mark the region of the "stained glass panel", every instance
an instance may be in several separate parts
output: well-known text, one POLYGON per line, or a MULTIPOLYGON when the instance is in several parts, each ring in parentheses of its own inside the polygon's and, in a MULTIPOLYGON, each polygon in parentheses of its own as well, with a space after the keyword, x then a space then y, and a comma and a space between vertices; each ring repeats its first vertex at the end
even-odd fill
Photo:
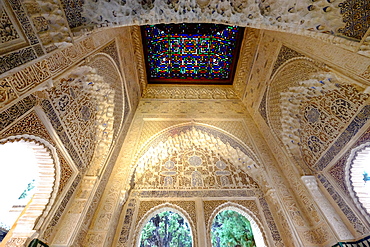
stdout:
POLYGON ((143 26, 144 45, 146 47, 148 83, 205 83, 230 84, 232 80, 234 68, 236 63, 240 43, 239 39, 243 30, 236 26, 228 26, 213 24, 164 24, 160 25, 143 26))

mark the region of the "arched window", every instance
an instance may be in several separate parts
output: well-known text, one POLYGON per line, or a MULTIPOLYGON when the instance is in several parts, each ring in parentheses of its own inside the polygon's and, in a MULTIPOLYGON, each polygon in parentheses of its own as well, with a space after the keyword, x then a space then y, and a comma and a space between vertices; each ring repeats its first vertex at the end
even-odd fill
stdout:
POLYGON ((0 208, 0 227, 1 232, 0 237, 0 241, 2 241, 6 234, 12 227, 24 209, 32 198, 35 191, 35 183, 38 175, 37 172, 37 161, 34 152, 31 147, 24 142, 9 142, 3 145, 0 145, 1 168, 0 177, 1 199, 0 208))
POLYGON ((159 213, 154 216, 146 223, 141 232, 139 247, 192 247, 192 238, 190 229, 189 224, 182 216, 175 212, 169 211, 164 211, 159 213))
POLYGON ((346 168, 346 182, 350 192, 352 198, 359 209, 363 213, 365 217, 369 218, 370 214, 370 151, 370 141, 357 147, 352 150, 350 155, 347 161, 346 168))
POLYGON ((238 247, 254 247, 256 246, 251 225, 248 219, 239 213, 235 211, 231 210, 224 210, 217 214, 212 223, 211 230, 211 239, 212 247, 221 247, 225 246, 238 247))
POLYGON ((1 245, 5 243, 16 246, 24 246, 30 237, 37 237, 38 232, 43 225, 48 215, 57 195, 60 177, 59 166, 59 160, 56 154, 55 148, 48 142, 38 137, 26 135, 14 136, 6 139, 0 140, 0 183, 1 189, 0 218, 0 237, 1 245))
POLYGON ((263 226, 257 217, 248 209, 238 204, 231 202, 226 202, 215 209, 208 221, 207 225, 208 245, 214 247, 232 246, 233 247, 263 247, 267 246, 267 241, 266 234, 263 230, 263 226))

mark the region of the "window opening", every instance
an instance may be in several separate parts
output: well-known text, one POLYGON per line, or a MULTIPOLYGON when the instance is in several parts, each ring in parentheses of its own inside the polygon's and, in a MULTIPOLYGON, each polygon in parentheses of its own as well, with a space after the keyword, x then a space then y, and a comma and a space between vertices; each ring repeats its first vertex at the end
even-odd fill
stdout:
POLYGON ((189 224, 184 218, 177 213, 169 211, 165 211, 157 214, 149 220, 147 224, 143 228, 141 232, 140 247, 192 247, 192 239, 189 224))
POLYGON ((0 146, 0 179, 1 197, 2 199, 0 205, 0 243, 3 240, 24 209, 30 201, 35 192, 35 184, 37 176, 37 163, 34 150, 25 142, 9 142, 0 146))
POLYGON ((211 228, 211 239, 212 247, 255 247, 256 245, 253 234, 251 225, 248 219, 239 213, 232 210, 224 210, 217 215, 214 219, 211 228))
POLYGON ((370 211, 370 192, 369 194, 370 188, 370 146, 368 142, 365 146, 356 151, 351 161, 350 176, 350 182, 353 189, 358 199, 367 212, 368 214, 370 211))

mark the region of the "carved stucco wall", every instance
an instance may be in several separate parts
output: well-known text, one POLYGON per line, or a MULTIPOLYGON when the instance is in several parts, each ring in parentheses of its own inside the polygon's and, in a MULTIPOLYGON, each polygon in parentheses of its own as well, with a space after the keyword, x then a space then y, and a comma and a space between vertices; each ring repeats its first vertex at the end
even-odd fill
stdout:
MULTIPOLYGON (((237 136, 249 146, 251 150, 257 150, 257 155, 269 173, 268 178, 262 173, 252 174, 260 181, 265 181, 264 193, 267 196, 265 200, 269 206, 274 218, 269 220, 280 222, 278 228, 285 243, 289 243, 289 238, 299 242, 302 241, 307 246, 335 241, 330 229, 299 179, 293 183, 296 192, 290 189, 275 162, 263 139, 252 122, 245 108, 239 100, 224 99, 220 100, 202 100, 198 99, 193 100, 179 99, 166 100, 154 99, 145 99, 141 101, 129 133, 122 148, 122 153, 118 162, 119 166, 115 167, 106 191, 101 202, 100 211, 94 216, 93 225, 98 227, 99 218, 105 215, 109 216, 103 221, 107 228, 91 231, 88 239, 89 243, 95 239, 100 239, 99 244, 110 243, 113 239, 109 231, 115 224, 117 212, 121 213, 123 204, 130 189, 130 171, 126 164, 131 164, 131 172, 136 166, 138 151, 148 144, 147 140, 154 136, 162 130, 169 127, 190 121, 190 125, 205 124, 211 124, 237 136), (301 240, 295 239, 290 231, 298 231, 301 240), (294 226, 286 220, 287 216, 292 218, 294 226), (305 202, 296 202, 295 195, 305 202), (269 188, 285 188, 276 191, 269 188), (315 226, 311 228, 307 224, 312 224, 315 226), (121 183, 124 179, 127 183, 121 183)), ((184 194, 165 191, 160 193, 161 196, 177 197, 184 194)), ((122 227, 122 234, 127 233, 131 223, 125 222, 122 227)), ((116 241, 129 238, 116 232, 116 241)), ((298 177, 293 169, 290 176, 298 177)), ((150 192, 144 192, 145 197, 151 196, 150 192)), ((202 195, 194 192, 194 196, 202 195)), ((165 86, 162 90, 167 90, 165 86)), ((131 214, 132 208, 128 212, 131 214)))
MULTIPOLYGON (((269 73, 268 77, 264 79, 265 84, 274 83, 279 73, 287 78, 281 81, 281 90, 288 90, 290 78, 305 76, 295 70, 288 70, 284 72, 284 68, 295 61, 304 61, 304 57, 314 57, 317 68, 321 67, 321 73, 328 75, 321 78, 315 76, 311 79, 332 85, 328 86, 308 84, 322 90, 319 94, 312 93, 308 90, 299 90, 294 86, 295 97, 299 98, 302 104, 315 104, 327 112, 328 117, 337 118, 341 127, 337 127, 335 133, 328 131, 324 133, 330 137, 325 139, 325 146, 316 160, 315 158, 308 159, 306 154, 302 154, 300 150, 310 150, 304 142, 296 146, 296 153, 289 148, 278 148, 281 137, 276 137, 288 130, 289 142, 305 140, 305 136, 312 136, 312 131, 302 131, 294 132, 297 128, 283 130, 285 125, 280 123, 285 119, 303 117, 298 125, 304 126, 308 118, 312 120, 311 115, 306 118, 295 110, 291 105, 286 107, 286 111, 280 107, 273 107, 270 96, 274 94, 281 99, 276 103, 281 106, 283 100, 289 100, 287 94, 273 93, 269 95, 269 91, 274 92, 272 88, 261 89, 254 94, 258 95, 260 104, 251 109, 254 120, 259 124, 257 125, 268 141, 269 146, 273 151, 283 170, 292 185, 301 187, 300 182, 293 174, 307 174, 318 173, 317 178, 339 207, 342 219, 355 236, 360 236, 368 232, 368 221, 353 204, 353 200, 343 193, 338 191, 338 187, 345 192, 347 187, 343 184, 346 156, 340 157, 349 148, 349 144, 356 140, 367 124, 368 114, 368 95, 363 91, 369 86, 369 80, 365 75, 370 61, 363 57, 348 53, 344 50, 338 48, 337 52, 327 52, 324 44, 316 41, 273 32, 267 32, 279 48, 276 59, 272 59, 271 65, 264 68, 260 65, 253 68, 251 73, 269 73), (282 111, 278 121, 279 123, 275 129, 270 117, 272 112, 282 111), (333 107, 338 100, 345 102, 342 107, 333 107), (291 154, 302 157, 307 161, 297 158, 288 158, 291 154), (313 163, 317 162, 308 169, 307 164, 313 163), (335 115, 336 109, 341 113, 335 115), (274 128, 277 134, 273 137, 274 128), (268 109, 270 103, 271 110, 268 109), (294 139, 295 135, 299 137, 294 139)), ((250 80, 250 88, 257 84, 250 80)), ((244 101, 250 102, 247 96, 244 101)), ((298 192, 300 198, 302 192, 298 192)), ((295 125, 292 121, 290 126, 295 125)), ((321 129, 316 127, 315 131, 321 129)), ((329 123, 328 127, 333 126, 329 123)), ((298 108, 302 110, 307 108, 298 108)))
MULTIPOLYGON (((68 202, 74 199, 73 192, 82 193, 86 189, 94 189, 79 231, 78 237, 73 241, 75 245, 86 243, 112 243, 130 180, 130 168, 138 151, 150 138, 166 128, 183 123, 207 124, 223 130, 236 137, 250 149, 269 172, 269 179, 260 174, 255 175, 261 181, 265 180, 282 190, 265 189, 265 203, 271 210, 270 216, 265 218, 272 222, 279 222, 281 236, 288 244, 290 239, 306 246, 336 242, 330 229, 300 179, 300 175, 312 173, 304 161, 307 153, 299 154, 303 159, 292 158, 290 151, 279 144, 268 125, 268 110, 265 103, 269 100, 268 83, 289 59, 302 57, 313 58, 315 63, 323 64, 342 78, 340 85, 352 84, 341 88, 330 88, 329 96, 347 98, 352 108, 335 137, 331 137, 319 155, 315 155, 316 164, 312 164, 312 169, 318 171, 318 179, 338 206, 343 220, 356 237, 369 232, 368 221, 356 208, 346 192, 346 186, 342 183, 345 154, 367 126, 369 111, 363 90, 370 85, 370 60, 353 52, 366 47, 366 18, 351 18, 355 16, 364 16, 364 1, 358 1, 356 7, 353 1, 344 1, 340 7, 337 2, 317 1, 308 9, 309 5, 289 7, 289 2, 265 2, 258 5, 252 2, 249 6, 233 1, 226 1, 216 6, 214 1, 178 1, 166 3, 158 1, 121 2, 115 16, 109 11, 117 2, 98 1, 94 6, 88 0, 85 6, 78 0, 62 0, 60 5, 43 1, 26 1, 11 0, 1 2, 1 19, 0 68, 0 136, 5 137, 18 134, 52 132, 57 136, 57 140, 42 133, 42 137, 62 147, 58 152, 61 162, 62 181, 58 191, 58 204, 41 238, 52 241, 65 208, 69 207, 68 202), (112 21, 122 20, 106 26, 161 22, 165 16, 160 14, 161 10, 170 13, 166 18, 179 22, 186 20, 203 22, 205 17, 213 22, 226 23, 242 21, 242 25, 272 29, 286 21, 282 28, 288 32, 296 32, 299 28, 307 37, 284 33, 247 28, 234 86, 222 88, 188 87, 146 87, 140 38, 137 26, 117 29, 103 29, 75 39, 73 44, 69 45, 60 41, 70 42, 70 27, 76 35, 82 35, 89 28, 84 20, 90 7, 102 10, 102 20, 93 20, 103 27, 104 17, 112 21), (78 167, 90 166, 84 162, 89 160, 80 149, 81 144, 60 119, 53 105, 44 90, 63 74, 67 74, 85 59, 86 65, 97 52, 109 54, 121 73, 128 93, 124 98, 126 103, 114 108, 115 114, 120 111, 128 117, 122 121, 115 121, 115 135, 117 147, 110 157, 110 161, 99 183, 94 185, 89 179, 84 179, 73 170, 73 163, 78 167), (125 136, 119 134, 117 122, 130 123, 133 111, 139 103, 139 107, 121 153, 117 153, 125 136), (342 34, 358 39, 355 43, 330 35, 313 33, 323 33, 333 29, 336 36, 342 34), (307 18, 312 21, 288 30, 292 20, 302 20, 307 18), (42 106, 46 116, 34 113, 33 107, 38 104, 42 106), (271 18, 276 20, 263 27, 257 23, 271 18), (123 165, 115 167, 111 179, 109 176, 116 159, 123 165), (342 15, 333 19, 329 17, 340 10, 342 15), (128 16, 119 16, 119 11, 128 11, 128 16), (323 9, 329 5, 334 8, 327 13, 323 9), (299 17, 307 8, 308 14, 303 18, 299 17), (138 103, 143 89, 144 100, 138 103), (52 122, 45 128, 45 120, 52 122), (44 16, 49 11, 54 13, 49 16, 44 16), (259 14, 250 19, 249 14, 259 14), (287 9, 278 9, 277 5, 282 6, 287 9), (34 123, 35 128, 30 128, 30 123, 34 123), (315 28, 309 32, 301 30, 315 28), (247 19, 237 18, 240 14, 247 19), (317 23, 323 26, 317 29, 317 23)), ((101 64, 96 64, 97 71, 111 69, 101 64)), ((129 124, 122 127, 122 133, 127 133, 129 124)))
MULTIPOLYGON (((205 235, 198 232, 204 222, 207 222, 209 217, 197 223, 203 213, 199 212, 199 202, 194 201, 193 197, 202 198, 217 198, 222 199, 217 205, 211 202, 204 201, 204 214, 209 215, 221 204, 232 198, 251 198, 247 201, 240 199, 234 203, 243 205, 255 215, 260 221, 260 226, 269 238, 264 240, 278 246, 283 242, 274 222, 268 205, 257 184, 246 172, 251 168, 254 177, 258 167, 252 159, 244 156, 244 152, 256 159, 252 152, 242 144, 210 126, 197 123, 190 124, 178 124, 157 135, 146 144, 138 156, 134 166, 135 172, 132 174, 135 186, 131 193, 126 206, 122 213, 116 238, 117 246, 132 246, 137 240, 145 214, 163 204, 170 209, 167 203, 178 206, 187 212, 197 227, 192 230, 196 241, 194 246, 204 246, 206 238, 197 239, 198 235, 205 235), (183 198, 185 200, 173 201, 169 198, 183 198), (130 234, 129 228, 133 228, 136 230, 130 234), (213 207, 207 206, 208 204, 217 206, 213 207), (144 165, 156 163, 160 163, 153 165, 144 165), (194 176, 195 172, 200 176, 194 176), (165 202, 162 198, 168 198, 165 202), (134 204, 140 206, 135 208, 134 204)), ((232 121, 223 126, 233 127, 232 121)))
POLYGON ((1 16, 1 26, 0 31, 2 39, 0 45, 0 62, 1 66, 0 73, 3 73, 44 55, 60 47, 72 43, 71 33, 61 5, 57 2, 51 1, 43 1, 29 0, 25 1, 13 0, 6 0, 1 2, 0 6, 1 16))
MULTIPOLYGON (((120 73, 128 68, 122 69, 121 65, 128 61, 120 61, 119 56, 129 54, 133 51, 123 49, 126 44, 121 40, 117 41, 113 38, 130 33, 129 29, 123 29, 119 32, 109 32, 97 38, 87 37, 81 39, 72 46, 59 50, 48 55, 41 61, 32 62, 23 67, 0 75, 2 82, 2 110, 0 115, 1 121, 1 137, 23 134, 33 134, 45 138, 57 147, 58 156, 61 161, 61 180, 57 199, 39 237, 45 241, 50 243, 54 237, 56 226, 60 221, 65 208, 69 207, 68 202, 74 198, 75 191, 81 186, 82 174, 89 168, 104 175, 101 180, 100 191, 104 188, 110 173, 109 169, 92 169, 90 160, 92 159, 94 150, 93 146, 87 147, 85 143, 96 143, 96 117, 95 106, 88 107, 95 102, 91 101, 91 95, 87 98, 83 96, 82 84, 70 83, 69 87, 76 87, 74 91, 66 86, 59 88, 65 82, 71 82, 68 76, 76 70, 75 64, 80 63, 85 59, 85 65, 89 66, 88 73, 81 76, 107 81, 115 92, 113 100, 115 104, 114 108, 102 108, 107 117, 114 114, 115 118, 110 127, 112 134, 109 143, 114 138, 118 141, 118 136, 122 140, 121 128, 127 120, 122 118, 125 114, 129 115, 131 107, 137 105, 137 98, 130 101, 127 95, 125 80, 120 73), (52 93, 69 95, 69 102, 62 101, 52 93), (64 114, 60 111, 63 106, 69 108, 70 114, 64 114), (98 54, 106 60, 101 63, 92 53, 98 54), (78 129, 89 132, 91 134, 78 134, 78 129), (37 113, 31 112, 37 104, 37 113), (50 89, 44 90, 47 86, 50 89), (74 170, 70 166, 75 166, 74 170)), ((107 158, 115 158, 114 154, 107 156, 107 149, 110 145, 106 145, 106 150, 98 156, 100 161, 95 163, 102 166, 107 158)), ((138 87, 135 73, 130 73, 128 77, 130 86, 134 89, 138 87)), ((100 198, 98 192, 94 195, 95 205, 100 198)), ((91 205, 88 211, 92 214, 96 207, 91 205)), ((71 77, 78 80, 78 72, 71 77)), ((103 132, 108 134, 106 125, 103 132)), ((130 35, 125 39, 130 42, 130 35)), ((105 98, 98 101, 104 102, 105 98)))

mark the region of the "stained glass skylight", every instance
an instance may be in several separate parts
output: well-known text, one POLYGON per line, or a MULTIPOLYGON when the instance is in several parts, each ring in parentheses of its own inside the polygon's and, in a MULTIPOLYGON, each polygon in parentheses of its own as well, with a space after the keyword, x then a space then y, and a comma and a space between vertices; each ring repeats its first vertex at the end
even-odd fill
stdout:
POLYGON ((147 64, 148 83, 175 83, 198 84, 231 84, 233 79, 233 75, 236 65, 243 29, 236 26, 229 26, 213 24, 162 24, 158 25, 143 26, 142 30, 147 64))

